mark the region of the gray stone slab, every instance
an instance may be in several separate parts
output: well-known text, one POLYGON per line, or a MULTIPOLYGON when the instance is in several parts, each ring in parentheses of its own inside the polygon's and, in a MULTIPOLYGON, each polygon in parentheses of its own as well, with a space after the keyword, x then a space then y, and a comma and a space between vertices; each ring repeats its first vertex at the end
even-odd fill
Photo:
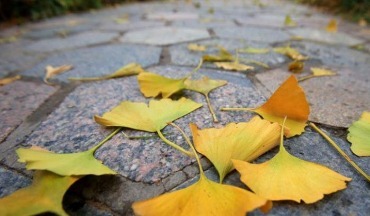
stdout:
POLYGON ((120 39, 121 42, 128 43, 138 43, 154 45, 166 45, 202 39, 209 38, 209 33, 204 29, 181 28, 167 27, 160 27, 158 28, 154 28, 142 30, 132 31, 127 33, 122 37, 120 39))
POLYGON ((236 26, 235 22, 231 20, 219 19, 211 19, 203 18, 205 19, 193 20, 189 20, 173 21, 170 26, 179 27, 199 28, 206 28, 221 27, 236 26))
POLYGON ((62 38, 76 34, 81 32, 86 31, 92 30, 95 26, 95 24, 80 24, 68 26, 61 26, 53 28, 39 29, 31 30, 25 33, 23 36, 27 38, 39 40, 41 39, 52 38, 62 38))
POLYGON ((84 47, 91 45, 105 43, 109 42, 119 35, 115 33, 106 33, 96 32, 90 31, 64 38, 52 39, 45 39, 34 43, 26 47, 27 52, 50 52, 60 50, 70 49, 84 47))
POLYGON ((129 21, 125 23, 118 23, 114 22, 106 24, 106 23, 101 25, 99 28, 100 29, 107 31, 112 31, 123 32, 131 30, 140 29, 157 27, 162 26, 164 26, 165 23, 160 21, 139 21, 135 22, 129 21))
POLYGON ((1 98, 0 109, 0 117, 1 121, 0 128, 0 142, 2 141, 35 110, 49 97, 56 92, 57 88, 49 86, 42 84, 37 84, 29 82, 17 81, 10 84, 0 87, 0 94, 1 98))
MULTIPOLYGON (((242 49, 247 47, 272 48, 267 43, 261 42, 252 42, 243 40, 221 39, 211 39, 197 42, 197 44, 205 45, 208 49, 204 52, 197 52, 191 51, 187 49, 188 44, 175 45, 170 47, 171 62, 177 65, 196 66, 199 62, 203 55, 210 54, 217 55, 219 51, 218 46, 221 46, 225 48, 235 55, 235 49, 242 49)), ((278 54, 274 52, 270 52, 265 54, 254 54, 240 53, 239 56, 241 59, 258 61, 267 64, 272 67, 282 64, 288 60, 285 56, 278 54)), ((204 67, 216 68, 215 64, 209 63, 204 63, 204 67)), ((257 70, 264 69, 257 65, 251 63, 257 70)))
POLYGON ((310 28, 302 28, 298 29, 293 29, 289 32, 295 36, 298 36, 308 40, 318 41, 321 42, 333 44, 338 44, 350 46, 363 43, 364 41, 358 38, 353 37, 344 33, 330 33, 323 30, 314 29, 310 28))
POLYGON ((221 27, 213 28, 214 32, 215 30, 216 35, 222 38, 226 38, 243 39, 249 41, 255 41, 271 43, 279 42, 288 40, 290 39, 290 35, 284 31, 283 30, 266 28, 258 27, 245 26, 243 27, 221 27))
POLYGON ((64 73, 57 76, 56 79, 66 81, 68 77, 89 77, 106 75, 112 73, 123 66, 132 62, 136 62, 145 67, 158 63, 160 55, 161 49, 156 47, 137 45, 126 45, 117 44, 113 45, 107 45, 68 51, 53 55, 37 65, 33 68, 24 72, 24 74, 30 76, 43 77, 45 73, 45 66, 49 65, 58 66, 65 64, 70 64, 74 66, 72 70, 64 73))
POLYGON ((25 187, 31 184, 31 180, 20 174, 13 171, 8 170, 2 167, 0 167, 0 198, 7 196, 21 188, 25 187))
POLYGON ((197 13, 193 13, 175 12, 153 12, 155 13, 150 13, 146 15, 146 18, 149 20, 167 20, 171 21, 176 20, 191 20, 198 19, 199 15, 197 13))
MULTIPOLYGON (((243 25, 249 26, 249 25, 253 26, 272 27, 280 28, 287 27, 284 25, 285 19, 285 15, 269 14, 258 14, 254 16, 248 16, 250 17, 245 16, 237 18, 237 22, 243 25)), ((291 17, 293 21, 296 21, 295 17, 291 17)))
MULTIPOLYGON (((98 142, 112 130, 104 128, 93 121, 93 115, 101 115, 111 109, 122 101, 127 100, 142 102, 149 101, 143 97, 138 88, 136 77, 129 77, 120 79, 86 84, 79 87, 65 99, 63 103, 31 134, 25 142, 25 147, 34 144, 56 152, 73 152, 85 150, 98 142)), ((192 159, 183 155, 165 144, 155 136, 149 139, 138 139, 130 140, 119 134, 97 151, 96 155, 100 160, 123 176, 135 181, 139 181, 151 183, 156 182, 182 169, 192 163, 192 159)), ((231 81, 227 86, 217 89, 209 95, 220 122, 224 123, 232 121, 243 121, 252 115, 249 113, 237 113, 219 112, 220 107, 227 106, 253 106, 261 103, 263 99, 260 95, 252 86, 251 82, 242 75, 213 71, 201 70, 201 73, 217 79, 223 78, 231 81)), ((200 94, 186 91, 183 95, 205 105, 202 108, 175 122, 189 134, 188 123, 193 122, 202 127, 210 127, 214 125, 213 121, 206 105, 205 98, 200 94)), ((173 77, 182 77, 192 68, 166 67, 150 68, 150 70, 173 77)), ((185 141, 175 129, 168 127, 163 131, 168 134, 168 139, 172 140, 187 149, 185 141)), ((125 129, 125 133, 134 136, 149 136, 154 134, 125 129)))
MULTIPOLYGON (((340 69, 336 69, 337 76, 313 78, 302 82, 300 84, 304 89, 310 105, 311 111, 309 120, 339 127, 347 127, 359 118, 362 112, 368 110, 370 106, 370 79, 358 79, 355 71, 340 69)), ((291 74, 285 70, 277 69, 272 71, 268 71, 264 73, 257 74, 256 77, 270 92, 274 92, 277 87, 291 74)), ((303 76, 309 74, 301 74, 303 76)), ((264 95, 267 97, 270 95, 264 95)))

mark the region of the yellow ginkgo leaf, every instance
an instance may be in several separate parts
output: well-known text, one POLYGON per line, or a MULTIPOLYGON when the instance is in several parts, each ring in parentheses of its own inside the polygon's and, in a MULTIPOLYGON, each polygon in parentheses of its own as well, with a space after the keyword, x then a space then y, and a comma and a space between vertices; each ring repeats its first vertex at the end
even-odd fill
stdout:
POLYGON ((22 78, 21 77, 20 75, 16 75, 16 76, 5 78, 0 79, 0 86, 6 85, 11 83, 22 78))
POLYGON ((246 65, 238 62, 236 61, 232 62, 215 62, 215 65, 220 68, 222 68, 226 70, 237 71, 243 71, 252 70, 255 68, 252 66, 246 65))
POLYGON ((234 61, 234 58, 232 54, 224 48, 220 46, 219 47, 219 54, 217 55, 204 55, 202 58, 204 62, 221 62, 234 61))
POLYGON ((220 178, 220 182, 222 182, 225 176, 234 169, 231 159, 237 159, 245 161, 251 161, 268 151, 277 145, 279 141, 280 127, 277 123, 271 124, 268 120, 263 120, 257 116, 247 123, 229 123, 226 127, 217 129, 213 128, 199 130, 195 124, 191 124, 190 126, 192 133, 194 144, 197 151, 206 156, 212 163, 218 171, 220 178))
POLYGON ((337 20, 333 19, 331 19, 328 23, 326 27, 326 31, 332 33, 336 33, 338 31, 338 27, 337 20))
POLYGON ((49 85, 53 85, 48 80, 55 76, 59 74, 67 71, 72 69, 74 67, 71 65, 64 65, 57 67, 55 67, 48 65, 45 69, 46 72, 44 78, 44 82, 49 85))
POLYGON ((302 200, 306 203, 313 203, 323 198, 325 194, 329 194, 346 188, 346 181, 350 181, 351 179, 341 175, 338 173, 324 166, 297 158, 287 152, 283 145, 283 128, 281 134, 280 148, 279 152, 270 160, 261 164, 254 164, 238 160, 232 160, 236 169, 241 175, 241 181, 247 185, 252 191, 261 196, 273 201, 278 200, 292 200, 298 202, 302 200))
POLYGON ((65 193, 71 185, 79 179, 79 177, 60 176, 51 172, 43 171, 35 172, 32 185, 21 189, 5 197, 0 199, 0 214, 4 216, 14 216, 33 215, 37 215, 43 213, 51 212, 63 216, 69 215, 64 211, 62 204, 63 198, 65 193))
POLYGON ((100 77, 80 77, 82 78, 76 77, 72 77, 68 78, 69 80, 78 81, 94 81, 110 79, 118 78, 128 76, 136 75, 145 71, 144 70, 139 64, 135 63, 130 63, 118 69, 118 70, 111 74, 100 77))
POLYGON ((140 90, 144 95, 146 97, 155 97, 160 95, 164 98, 168 98, 169 97, 173 94, 182 90, 186 88, 185 87, 184 81, 188 78, 174 79, 168 78, 157 74, 148 72, 143 72, 145 73, 140 73, 138 76, 138 81, 140 86, 140 90))
POLYGON ((370 156, 370 112, 363 112, 360 119, 352 124, 348 129, 349 133, 347 136, 348 141, 352 142, 351 148, 352 152, 358 156, 370 156))
POLYGON ((311 73, 313 74, 299 78, 299 81, 303 81, 311 78, 325 76, 332 76, 336 75, 336 73, 330 70, 321 68, 313 67, 309 69, 313 72, 311 73))
POLYGON ((196 52, 202 52, 206 51, 206 46, 198 44, 192 43, 191 43, 187 46, 188 50, 196 52))
POLYGON ((266 48, 258 48, 252 47, 248 47, 246 48, 237 50, 239 51, 237 52, 243 53, 258 54, 264 54, 270 52, 270 49, 266 48))
POLYGON ((289 27, 293 27, 297 26, 297 23, 292 19, 290 15, 286 15, 284 22, 284 25, 289 27))
POLYGON ((295 61, 291 62, 288 66, 288 70, 291 72, 296 73, 301 73, 304 67, 304 62, 300 61, 295 61))
POLYGON ((205 215, 222 216, 226 215, 241 216, 245 216, 247 212, 254 210, 255 208, 262 207, 266 204, 267 200, 243 189, 229 185, 225 185, 213 182, 206 177, 200 165, 200 161, 196 153, 194 148, 187 137, 185 136, 185 138, 189 144, 196 158, 200 172, 200 178, 196 183, 184 189, 172 192, 147 200, 136 202, 132 205, 135 214, 142 216, 174 216, 196 216, 205 215))
POLYGON ((300 61, 307 60, 308 58, 307 56, 303 56, 300 52, 295 49, 290 47, 291 46, 286 46, 284 47, 277 47, 273 49, 276 52, 285 55, 294 60, 300 61))
POLYGON ((224 108, 221 110, 239 110, 252 111, 257 113, 267 120, 281 124, 283 123, 285 117, 287 115, 285 135, 288 137, 290 137, 301 134, 304 130, 309 114, 309 106, 303 90, 298 84, 296 77, 292 75, 282 84, 268 100, 265 104, 257 108, 224 108))

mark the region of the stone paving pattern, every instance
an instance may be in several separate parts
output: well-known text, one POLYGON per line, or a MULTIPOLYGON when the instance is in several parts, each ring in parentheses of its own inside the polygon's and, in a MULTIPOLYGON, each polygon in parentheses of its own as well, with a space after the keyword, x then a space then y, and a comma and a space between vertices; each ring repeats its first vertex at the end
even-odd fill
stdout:
MULTIPOLYGON (((350 155, 349 144, 346 140, 347 128, 365 110, 370 110, 370 29, 321 12, 309 7, 292 3, 294 1, 262 0, 264 7, 251 0, 214 1, 185 1, 132 3, 87 13, 73 14, 5 29, 0 32, 0 37, 16 36, 17 41, 0 44, 0 77, 22 74, 22 80, 0 87, 1 100, 0 105, 0 197, 5 196, 31 183, 32 172, 26 170, 23 164, 17 162, 16 148, 35 145, 60 153, 84 151, 97 143, 113 130, 94 123, 93 117, 110 110, 124 100, 139 102, 149 102, 139 91, 135 76, 111 80, 84 83, 68 81, 68 77, 89 77, 106 75, 131 62, 137 62, 150 71, 173 78, 180 78, 192 71, 204 54, 217 54, 219 44, 234 54, 239 49, 248 47, 269 48, 290 45, 309 57, 301 77, 309 73, 309 67, 325 67, 336 71, 338 76, 315 78, 301 82, 311 106, 310 120, 315 122, 322 128, 350 155), (52 79, 54 86, 45 85, 42 81, 46 64, 57 66, 70 63, 75 68, 52 79), (338 33, 325 33, 325 26, 333 17, 339 21, 338 33), (208 50, 201 52, 188 51, 187 46, 191 43, 206 45, 208 50), (298 23, 296 27, 284 27, 284 20, 287 13, 298 23), (300 36, 303 40, 293 40, 293 36, 300 36)), ((144 139, 129 139, 121 134, 115 136, 96 152, 96 157, 119 174, 115 176, 88 176, 75 183, 66 195, 64 205, 69 215, 133 215, 131 207, 132 202, 153 197, 163 193, 185 187, 197 180, 199 171, 194 161, 169 147, 153 134, 127 129, 123 129, 129 136, 154 136, 144 139)), ((287 70, 290 59, 280 54, 270 52, 263 54, 240 53, 240 59, 259 61, 270 65, 269 69, 253 64, 255 70, 239 73, 217 69, 213 64, 205 63, 195 77, 208 76, 214 79, 228 80, 228 84, 211 92, 209 96, 221 123, 213 123, 203 95, 187 90, 177 94, 173 98, 188 97, 204 106, 176 122, 190 136, 188 124, 194 121, 200 128, 221 127, 230 122, 248 121, 254 114, 246 112, 219 112, 220 107, 256 107, 263 103, 287 76, 291 75, 287 70)), ((367 215, 370 210, 369 184, 347 164, 321 136, 307 127, 305 134, 285 140, 287 150, 298 157, 323 164, 352 179, 347 189, 327 196, 319 202, 309 205, 290 202, 275 202, 274 207, 268 215, 367 215)), ((169 126, 163 129, 169 139, 187 148, 185 141, 179 132, 169 126)), ((202 158, 202 165, 210 178, 217 181, 217 173, 207 158, 202 158)), ((351 156, 353 160, 370 174, 370 159, 351 156)), ((234 172, 225 178, 225 183, 243 187, 238 174, 234 172)), ((277 148, 255 160, 259 163, 267 160, 276 154, 277 148)), ((248 215, 263 215, 258 210, 248 215)))

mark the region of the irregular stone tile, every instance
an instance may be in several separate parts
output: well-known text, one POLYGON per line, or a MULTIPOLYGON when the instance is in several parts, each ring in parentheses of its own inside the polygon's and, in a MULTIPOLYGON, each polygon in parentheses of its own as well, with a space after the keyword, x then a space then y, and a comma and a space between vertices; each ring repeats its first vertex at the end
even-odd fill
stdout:
POLYGON ((48 52, 60 50, 77 48, 97 44, 108 42, 119 35, 115 33, 108 33, 94 32, 90 32, 86 32, 68 37, 64 38, 54 39, 46 39, 36 42, 31 45, 26 47, 27 52, 48 52))
POLYGON ((0 105, 0 117, 1 121, 0 130, 0 142, 2 141, 35 110, 49 97, 56 92, 57 88, 41 84, 30 83, 30 82, 17 81, 10 84, 0 87, 1 102, 0 105))
MULTIPOLYGON (((268 27, 275 27, 279 28, 286 27, 284 24, 285 20, 285 15, 269 14, 258 14, 258 15, 247 17, 243 16, 236 19, 237 21, 238 22, 243 25, 261 26, 268 27)), ((292 18, 295 22, 295 18, 293 17, 292 18)))
POLYGON ((188 20, 182 21, 184 20, 179 21, 175 21, 171 23, 171 26, 178 27, 200 28, 206 28, 221 27, 232 26, 236 26, 236 25, 232 20, 216 19, 211 19, 203 18, 205 19, 195 20, 197 21, 192 20, 188 20))
POLYGON ((167 45, 177 43, 190 41, 202 39, 209 38, 209 34, 206 30, 200 29, 183 28, 165 27, 160 27, 158 28, 154 28, 141 30, 133 31, 127 33, 122 37, 121 37, 120 41, 126 43, 142 43, 152 45, 167 45))
POLYGON ((215 30, 216 35, 222 38, 226 38, 243 39, 249 41, 256 41, 263 42, 272 43, 289 40, 290 39, 290 35, 282 30, 276 29, 265 28, 257 27, 246 26, 242 27, 221 27, 213 28, 214 32, 215 30))
POLYGON ((37 65, 30 70, 24 72, 24 74, 30 76, 43 77, 45 72, 45 67, 48 65, 59 66, 65 64, 71 64, 74 68, 70 71, 66 72, 55 77, 55 79, 66 81, 68 77, 89 77, 106 75, 112 73, 123 66, 132 62, 136 62, 140 64, 144 67, 158 63, 160 55, 161 49, 156 47, 137 45, 126 45, 116 44, 114 45, 107 45, 68 51, 53 55, 37 65))
POLYGON ((153 13, 150 13, 146 15, 146 18, 149 20, 167 20, 171 21, 176 20, 191 20, 198 19, 199 15, 195 13, 191 13, 175 12, 157 12, 153 13))
MULTIPOLYGON (((188 44, 175 45, 170 47, 171 62, 177 65, 195 66, 198 65, 199 61, 202 57, 204 55, 208 54, 217 55, 219 51, 218 46, 221 46, 225 48, 235 55, 235 49, 242 49, 247 47, 272 48, 268 44, 259 42, 251 42, 243 40, 211 39, 198 42, 197 44, 205 45, 208 49, 204 52, 197 52, 191 51, 187 49, 188 44)), ((257 54, 239 53, 240 59, 251 60, 262 62, 269 65, 271 67, 284 63, 287 59, 286 57, 277 53, 273 52, 262 54, 257 54)), ((210 63, 204 63, 203 67, 217 68, 214 64, 210 63)), ((257 70, 264 69, 257 65, 250 63, 251 65, 255 66, 257 70)))
POLYGON ((56 28, 37 29, 29 31, 24 34, 24 37, 37 40, 49 38, 62 38, 76 34, 81 32, 86 31, 92 30, 95 26, 95 24, 77 24, 79 25, 64 26, 54 27, 56 28))
POLYGON ((321 30, 314 29, 308 28, 301 28, 299 29, 295 29, 289 30, 292 35, 301 37, 305 39, 316 41, 333 44, 339 44, 351 46, 365 42, 362 40, 343 33, 331 33, 321 30))
POLYGON ((13 171, 8 170, 2 167, 0 167, 0 198, 7 196, 21 188, 23 188, 31 184, 31 180, 20 174, 13 171))
MULTIPOLYGON (((86 84, 79 87, 65 99, 63 103, 29 136, 25 143, 26 146, 34 144, 56 152, 75 152, 85 150, 98 142, 113 129, 104 128, 93 121, 93 115, 101 115, 125 100, 140 102, 149 101, 141 95, 135 76, 119 79, 86 84)), ((157 182, 173 173, 177 172, 192 163, 192 159, 184 155, 165 144, 154 134, 125 129, 124 132, 131 136, 155 136, 148 139, 127 139, 122 134, 118 134, 97 151, 96 156, 106 164, 123 176, 135 181, 150 182, 157 182)), ((220 107, 227 106, 254 106, 262 102, 263 98, 252 86, 251 82, 242 75, 215 71, 202 70, 199 72, 216 79, 227 79, 230 83, 226 86, 215 90, 209 95, 220 122, 243 121, 251 117, 251 113, 227 112, 219 112, 220 107)), ((212 127, 214 123, 208 110, 204 96, 194 92, 185 91, 183 95, 205 105, 201 108, 175 122, 190 135, 188 124, 193 121, 200 127, 212 127)), ((193 68, 167 67, 156 67, 149 70, 172 77, 182 77, 193 68)), ((173 128, 167 127, 164 131, 168 139, 172 140, 183 147, 188 148, 182 136, 173 128)))
POLYGON ((121 24, 113 22, 108 24, 102 24, 99 28, 103 30, 110 31, 114 31, 123 32, 131 30, 138 29, 148 28, 164 26, 164 22, 156 21, 142 21, 134 22, 128 21, 127 23, 123 23, 121 24))
MULTIPOLYGON (((300 84, 304 89, 310 105, 311 111, 309 120, 339 127, 347 127, 354 121, 358 119, 363 111, 367 110, 370 106, 370 98, 367 96, 370 95, 370 79, 365 80, 356 78, 356 71, 339 69, 335 70, 338 74, 337 76, 313 78, 302 82, 300 84)), ((291 74, 285 70, 278 69, 257 74, 256 77, 270 92, 274 92, 277 87, 291 74)), ((303 76, 309 74, 301 74, 303 76)), ((270 95, 264 95, 267 97, 270 95)))

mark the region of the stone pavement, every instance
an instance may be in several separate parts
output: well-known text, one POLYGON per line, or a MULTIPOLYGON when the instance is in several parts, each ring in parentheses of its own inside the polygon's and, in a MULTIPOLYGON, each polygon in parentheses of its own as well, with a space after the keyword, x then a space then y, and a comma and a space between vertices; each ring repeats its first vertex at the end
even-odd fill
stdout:
MULTIPOLYGON (((366 172, 370 173, 370 159, 353 156, 346 141, 347 127, 366 110, 370 111, 370 29, 356 25, 305 6, 295 4, 291 1, 275 0, 254 1, 250 0, 207 0, 201 1, 177 1, 134 3, 81 14, 73 14, 2 30, 0 36, 4 38, 16 35, 17 41, 0 44, 0 78, 20 74, 22 79, 0 88, 0 143, 0 198, 30 184, 32 172, 26 171, 24 165, 18 162, 15 150, 20 147, 40 146, 56 152, 75 152, 88 149, 112 131, 94 123, 92 116, 106 112, 124 100, 147 101, 139 91, 136 77, 86 83, 70 83, 67 78, 73 76, 96 76, 108 74, 131 62, 137 62, 150 71, 171 77, 180 77, 194 68, 203 54, 218 53, 216 46, 221 45, 232 52, 239 48, 252 47, 269 48, 289 44, 309 57, 303 75, 308 75, 310 66, 331 68, 337 72, 337 76, 311 79, 301 83, 305 91, 311 106, 310 120, 319 124, 366 172), (75 68, 54 78, 54 87, 42 83, 45 65, 57 66, 70 63, 75 68), (324 27, 333 17, 339 21, 338 33, 327 33, 324 27), (192 52, 186 48, 190 42, 209 46, 206 52, 192 52), (297 27, 284 27, 284 20, 287 13, 298 23, 297 27), (303 40, 294 40, 298 35, 303 40)), ((194 161, 166 145, 158 138, 129 140, 119 133, 96 152, 96 156, 108 166, 120 174, 116 176, 88 176, 77 182, 65 196, 65 208, 70 215, 132 215, 131 205, 133 201, 149 198, 191 183, 197 178, 198 170, 194 161)), ((255 107, 264 102, 278 86, 290 73, 286 71, 290 60, 284 55, 271 52, 264 54, 241 54, 241 58, 264 62, 269 65, 269 69, 254 65, 256 70, 244 73, 230 72, 218 69, 212 64, 205 63, 198 74, 229 81, 229 85, 217 89, 209 94, 221 123, 214 124, 206 106, 175 122, 189 134, 188 123, 193 122, 201 128, 222 126, 227 123, 247 121, 254 115, 246 112, 219 112, 220 107, 255 107)), ((301 158, 323 164, 352 179, 347 189, 333 194, 314 204, 296 204, 292 202, 276 202, 269 215, 368 215, 370 211, 370 184, 352 169, 321 136, 308 127, 303 135, 286 140, 285 144, 288 151, 301 158)), ((168 138, 186 147, 185 141, 178 132, 168 127, 163 131, 169 134, 168 138)), ((210 178, 216 179, 217 174, 207 159, 202 158, 203 166, 210 178)), ((205 98, 197 93, 185 91, 183 95, 205 105, 205 98)), ((225 179, 226 183, 241 186, 238 174, 234 172, 225 179)), ((275 155, 276 148, 257 160, 264 161, 275 155)), ((143 135, 146 133, 125 129, 130 136, 143 135)), ((249 215, 263 215, 257 210, 249 215)))

